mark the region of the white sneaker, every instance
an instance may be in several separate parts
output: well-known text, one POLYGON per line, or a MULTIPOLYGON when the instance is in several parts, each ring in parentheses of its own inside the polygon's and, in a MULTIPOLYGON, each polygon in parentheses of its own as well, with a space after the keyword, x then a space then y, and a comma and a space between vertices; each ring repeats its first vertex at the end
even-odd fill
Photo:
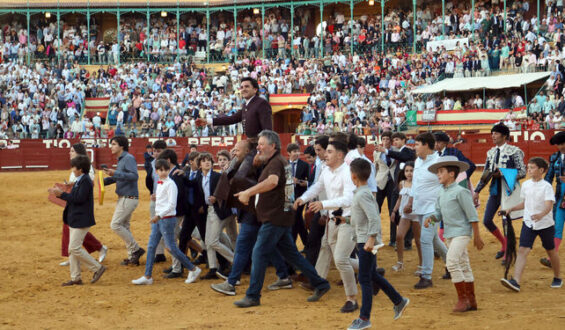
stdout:
POLYGON ((153 284, 153 280, 152 278, 148 279, 144 276, 143 276, 138 279, 130 281, 133 283, 131 284, 140 285, 149 285, 153 284))
POLYGON ((100 250, 99 255, 98 262, 101 263, 105 260, 107 254, 108 248, 107 246, 103 245, 101 249, 100 250))
POLYGON ((397 264, 392 266, 393 271, 398 272, 402 271, 404 270, 404 266, 403 262, 398 261, 397 264))
POLYGON ((70 265, 70 261, 68 260, 62 262, 58 265, 61 266, 68 266, 70 265))
POLYGON ((194 283, 198 278, 200 275, 202 271, 200 268, 195 266, 195 270, 191 271, 188 272, 188 275, 186 280, 185 281, 186 284, 194 283))

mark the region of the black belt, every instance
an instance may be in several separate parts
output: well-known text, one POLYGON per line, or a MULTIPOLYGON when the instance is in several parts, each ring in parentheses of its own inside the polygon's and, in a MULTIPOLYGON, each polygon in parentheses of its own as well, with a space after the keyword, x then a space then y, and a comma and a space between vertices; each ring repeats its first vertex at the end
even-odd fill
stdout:
POLYGON ((122 198, 133 199, 138 199, 138 196, 119 196, 120 198, 124 197, 122 198))

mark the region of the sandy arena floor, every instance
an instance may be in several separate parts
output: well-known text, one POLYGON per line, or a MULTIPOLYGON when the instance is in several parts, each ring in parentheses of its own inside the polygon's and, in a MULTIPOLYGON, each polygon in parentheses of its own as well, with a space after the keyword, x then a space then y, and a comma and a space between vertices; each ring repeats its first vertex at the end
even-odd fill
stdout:
MULTIPOLYGON (((341 314, 339 309, 345 301, 343 288, 335 285, 340 276, 335 269, 330 272, 331 291, 318 303, 305 302, 309 293, 299 287, 275 292, 263 291, 261 306, 247 309, 237 309, 232 303, 242 297, 248 285, 248 276, 244 277, 235 297, 224 296, 211 290, 210 285, 213 281, 202 281, 186 286, 183 279, 168 280, 161 278, 161 271, 170 264, 157 264, 154 271, 155 283, 151 286, 136 287, 129 282, 141 276, 144 270, 145 256, 140 267, 125 267, 118 264, 125 256, 124 243, 110 230, 110 222, 116 199, 113 186, 108 188, 104 205, 95 207, 97 225, 90 231, 110 249, 104 264, 109 268, 99 282, 93 285, 88 284, 92 274, 85 270, 82 277, 88 283, 82 286, 63 288, 60 283, 69 280, 69 268, 57 265, 64 259, 60 256, 62 209, 47 201, 47 189, 54 183, 68 178, 69 171, 0 174, 1 189, 0 196, 0 250, 3 254, 0 269, 0 328, 85 329, 93 328, 212 329, 345 329, 358 314, 341 314)), ((378 264, 387 270, 387 278, 401 293, 412 300, 404 316, 399 321, 393 321, 392 305, 382 292, 374 301, 372 315, 373 328, 397 328, 414 329, 423 328, 558 329, 565 329, 565 289, 550 289, 552 272, 539 264, 538 259, 546 254, 538 240, 530 256, 523 279, 522 292, 517 294, 501 286, 499 281, 504 271, 494 256, 500 245, 481 227, 486 248, 479 252, 470 245, 471 264, 474 271, 479 310, 461 315, 452 315, 451 310, 456 300, 456 293, 450 281, 442 280, 443 266, 438 260, 434 271, 434 288, 420 291, 411 288, 418 280, 413 274, 417 265, 417 254, 415 250, 407 252, 405 258, 407 269, 404 273, 393 273, 389 268, 397 261, 393 248, 383 248, 378 257, 378 264)), ((141 201, 132 219, 132 231, 141 246, 146 247, 149 235, 149 195, 140 179, 141 201)), ((480 218, 484 210, 488 188, 481 195, 480 218)), ((383 236, 388 243, 388 219, 383 219, 383 236)), ((271 283, 275 278, 273 269, 269 269, 265 283, 271 283)))

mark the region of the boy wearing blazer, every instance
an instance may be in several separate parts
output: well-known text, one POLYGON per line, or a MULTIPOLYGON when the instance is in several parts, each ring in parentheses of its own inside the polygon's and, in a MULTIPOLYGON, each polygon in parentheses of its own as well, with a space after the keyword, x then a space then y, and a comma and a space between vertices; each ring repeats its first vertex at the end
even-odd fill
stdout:
POLYGON ((206 248, 209 266, 209 271, 202 279, 217 279, 219 276, 226 280, 229 272, 222 268, 223 274, 219 269, 219 264, 216 252, 226 259, 230 264, 233 263, 234 253, 229 240, 220 241, 225 224, 223 220, 231 216, 231 209, 220 208, 216 199, 213 195, 221 175, 219 173, 212 170, 213 158, 211 154, 207 153, 201 153, 198 159, 199 171, 193 183, 195 190, 194 206, 199 214, 205 214, 206 222, 206 228, 205 233, 199 233, 203 236, 206 248))
POLYGON ((73 187, 70 193, 66 193, 56 187, 49 189, 49 192, 66 201, 67 203, 63 213, 63 222, 69 226, 69 255, 71 280, 62 284, 63 286, 82 285, 81 272, 81 263, 94 273, 91 283, 97 282, 105 271, 107 269, 95 260, 87 251, 82 248, 84 239, 90 228, 95 225, 93 201, 93 184, 88 174, 91 166, 89 158, 83 155, 79 155, 71 160, 71 166, 73 172, 77 178, 73 187))

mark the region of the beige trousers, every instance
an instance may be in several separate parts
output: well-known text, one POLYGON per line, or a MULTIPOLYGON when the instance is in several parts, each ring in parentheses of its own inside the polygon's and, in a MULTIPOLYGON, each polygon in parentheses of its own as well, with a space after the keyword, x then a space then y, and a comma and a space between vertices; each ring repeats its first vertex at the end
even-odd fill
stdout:
POLYGON ((75 228, 69 227, 69 248, 68 246, 70 267, 71 280, 76 281, 81 280, 81 264, 94 273, 101 268, 101 264, 96 261, 82 246, 84 239, 90 228, 91 227, 81 228, 75 228))
POLYGON ((358 260, 350 258, 351 253, 355 247, 355 242, 353 239, 353 228, 348 224, 335 225, 335 221, 330 220, 326 227, 326 231, 322 239, 320 250, 315 269, 322 278, 327 278, 331 263, 332 257, 336 267, 339 272, 344 285, 344 289, 347 296, 352 296, 357 294, 357 283, 356 285, 354 269, 359 269, 358 260))
POLYGON ((472 237, 469 236, 459 236, 447 239, 448 249, 446 259, 446 266, 451 275, 452 282, 456 283, 463 282, 473 282, 474 278, 470 264, 468 253, 467 246, 472 237))
POLYGON ((231 263, 233 263, 234 254, 233 247, 230 247, 231 244, 225 244, 221 241, 222 233, 228 219, 224 220, 220 220, 213 207, 209 205, 206 223, 206 228, 205 243, 207 252, 209 267, 218 269, 218 262, 216 252, 219 253, 231 263))
POLYGON ((111 229, 125 242, 128 253, 128 257, 131 258, 132 254, 140 248, 138 244, 135 240, 131 232, 130 228, 130 224, 131 216, 133 212, 137 207, 139 203, 139 199, 129 199, 124 197, 120 197, 117 202, 116 206, 111 223, 111 229))

